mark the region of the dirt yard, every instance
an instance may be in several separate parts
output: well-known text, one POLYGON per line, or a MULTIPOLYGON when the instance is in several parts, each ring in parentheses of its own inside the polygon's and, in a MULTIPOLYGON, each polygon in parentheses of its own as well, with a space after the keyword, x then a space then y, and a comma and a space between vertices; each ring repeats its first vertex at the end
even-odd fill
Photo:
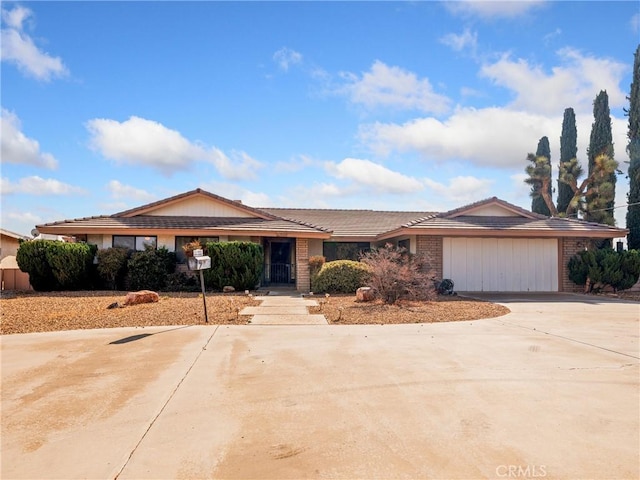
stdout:
MULTIPOLYGON (((0 300, 0 334, 11 334, 64 330, 142 326, 183 325, 205 325, 202 297, 196 293, 160 293, 160 302, 110 309, 106 308, 111 304, 124 301, 126 292, 99 291, 95 292, 84 291, 80 292, 32 292, 3 294, 0 300)), ((395 306, 384 305, 379 302, 357 303, 354 295, 314 296, 319 303, 319 307, 311 307, 311 313, 323 313, 330 323, 345 324, 417 323, 471 320, 501 316, 509 312, 507 308, 495 304, 456 297, 441 297, 435 302, 405 302, 395 306)), ((243 307, 260 304, 252 296, 232 294, 206 294, 209 324, 247 324, 251 317, 239 315, 243 307)))

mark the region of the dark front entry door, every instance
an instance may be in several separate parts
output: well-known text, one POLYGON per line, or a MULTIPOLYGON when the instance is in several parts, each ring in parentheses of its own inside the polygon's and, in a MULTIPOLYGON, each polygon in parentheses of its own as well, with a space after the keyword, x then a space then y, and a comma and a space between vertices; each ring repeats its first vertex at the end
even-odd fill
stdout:
POLYGON ((290 262, 291 256, 291 244, 288 242, 271 242, 271 252, 270 279, 271 283, 290 283, 291 279, 291 266, 290 262))

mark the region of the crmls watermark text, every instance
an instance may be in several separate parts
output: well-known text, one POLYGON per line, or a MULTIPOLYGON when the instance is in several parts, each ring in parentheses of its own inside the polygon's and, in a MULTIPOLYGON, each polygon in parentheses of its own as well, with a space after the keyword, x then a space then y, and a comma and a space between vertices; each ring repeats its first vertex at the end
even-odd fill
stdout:
POLYGON ((545 465, 499 465, 496 469, 496 476, 504 478, 539 478, 546 477, 547 473, 545 465))

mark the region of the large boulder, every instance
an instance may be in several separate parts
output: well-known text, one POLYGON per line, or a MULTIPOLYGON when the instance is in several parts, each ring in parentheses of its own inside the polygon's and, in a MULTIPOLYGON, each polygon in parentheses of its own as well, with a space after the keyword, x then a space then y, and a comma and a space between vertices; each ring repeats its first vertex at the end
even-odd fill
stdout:
POLYGON ((224 286, 223 289, 223 293, 230 293, 235 292, 235 288, 232 286, 224 286))
POLYGON ((356 301, 361 302, 367 302, 375 300, 375 293, 373 287, 359 287, 356 292, 356 301))
POLYGON ((140 304, 145 303, 154 303, 159 301, 159 297, 158 293, 152 291, 146 290, 142 290, 135 292, 129 292, 126 296, 124 303, 127 306, 140 304))

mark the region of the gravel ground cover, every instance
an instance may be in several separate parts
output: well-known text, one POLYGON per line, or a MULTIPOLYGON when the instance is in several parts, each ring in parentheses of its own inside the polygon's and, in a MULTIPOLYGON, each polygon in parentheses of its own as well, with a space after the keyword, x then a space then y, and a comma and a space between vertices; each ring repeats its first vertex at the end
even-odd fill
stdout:
MULTIPOLYGON (((66 330, 141 326, 184 325, 205 325, 202 298, 199 293, 160 293, 160 302, 108 309, 109 304, 123 302, 127 292, 99 291, 82 291, 78 292, 34 292, 4 293, 0 299, 0 334, 11 334, 66 330)), ((310 313, 323 313, 330 323, 345 324, 414 323, 457 321, 496 317, 510 312, 506 307, 486 302, 456 297, 440 297, 435 302, 403 302, 397 305, 384 305, 380 302, 356 303, 354 295, 337 295, 328 297, 320 296, 313 297, 321 304, 317 307, 310 307, 310 313)), ((209 324, 247 324, 250 316, 238 315, 243 307, 260 304, 252 296, 233 294, 206 294, 209 324)))
MULTIPOLYGON (((160 292, 160 302, 107 309, 110 304, 124 301, 127 292, 101 291, 80 291, 78 292, 31 292, 3 294, 0 300, 0 334, 8 334, 83 329, 144 326, 183 325, 205 325, 203 301, 200 293, 170 293, 160 292)), ((246 324, 250 317, 239 315, 239 311, 246 306, 257 305, 261 303, 246 295, 210 293, 206 295, 208 319, 210 324, 246 324)))
POLYGON ((440 296, 434 301, 421 302, 413 301, 401 301, 394 305, 386 305, 380 300, 364 303, 355 301, 355 295, 337 295, 328 297, 316 296, 319 306, 309 308, 311 313, 323 313, 330 324, 390 324, 462 321, 499 317, 510 312, 509 308, 489 302, 457 296, 440 296))

